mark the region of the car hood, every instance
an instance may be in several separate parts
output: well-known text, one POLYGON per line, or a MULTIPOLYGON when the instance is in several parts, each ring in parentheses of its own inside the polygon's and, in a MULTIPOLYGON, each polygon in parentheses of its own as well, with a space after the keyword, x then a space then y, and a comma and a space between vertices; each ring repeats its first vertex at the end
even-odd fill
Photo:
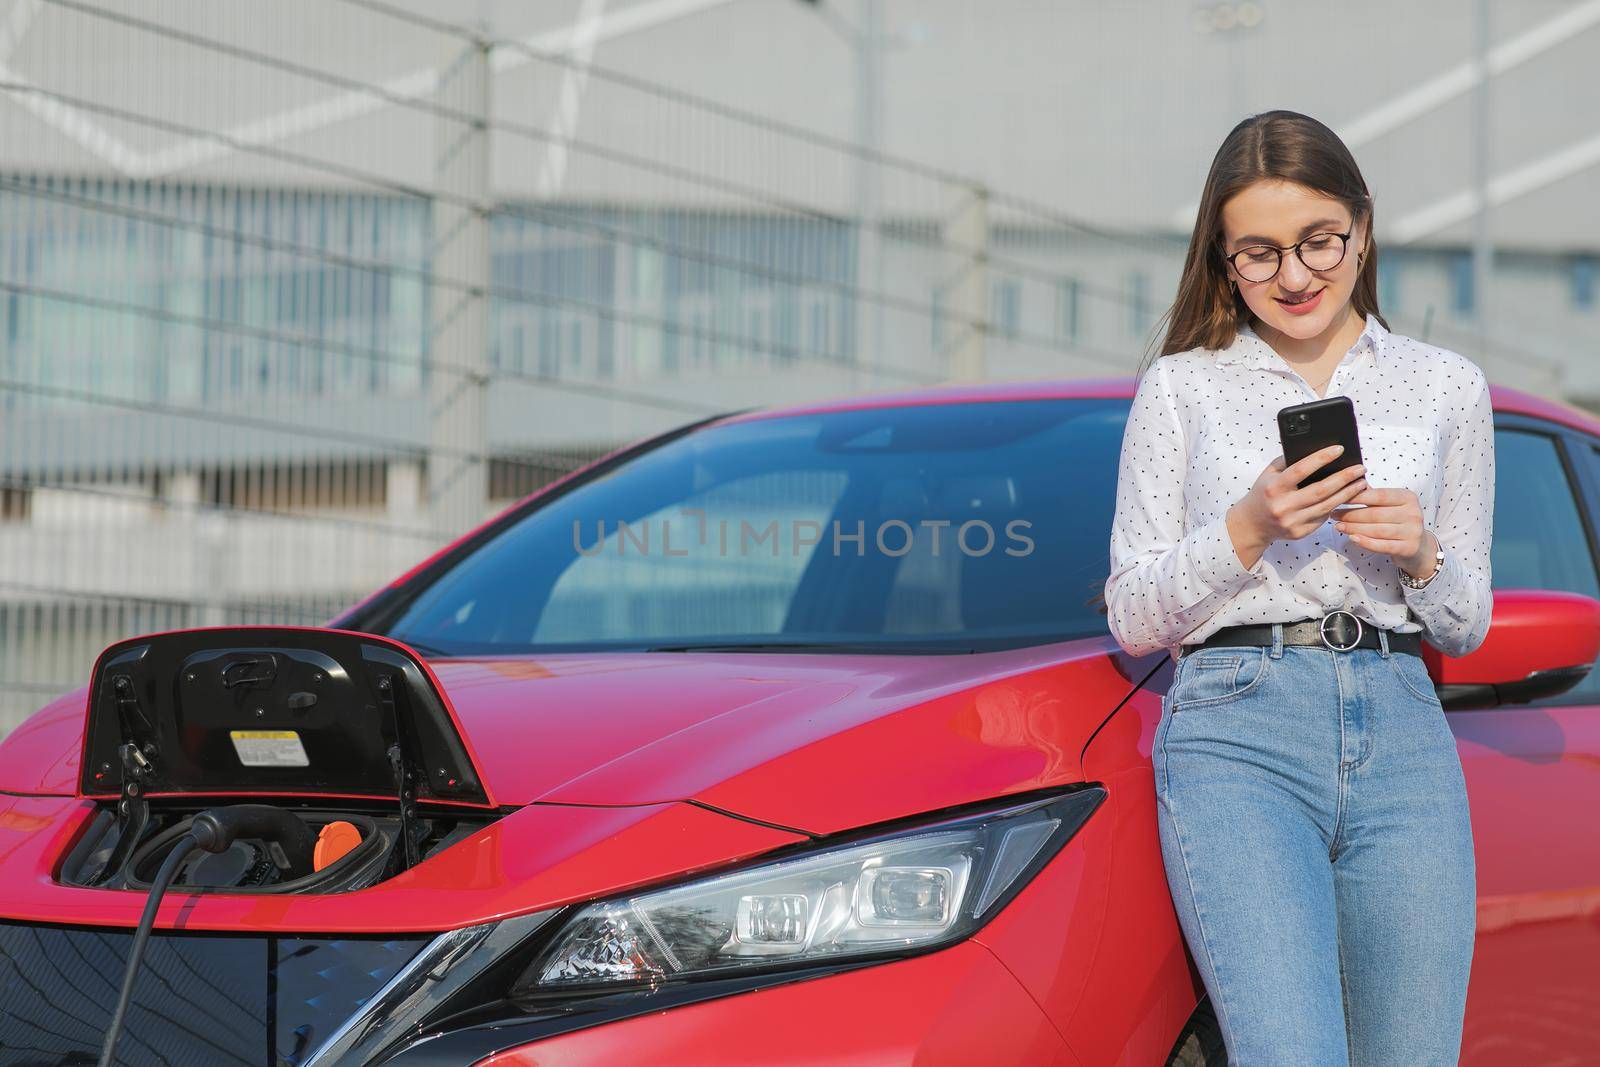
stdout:
MULTIPOLYGON (((1129 662, 1108 637, 999 652, 939 655, 702 652, 668 653, 599 653, 431 660, 431 665, 476 754, 486 783, 498 803, 622 806, 686 801, 782 828, 818 835, 1002 795, 1082 780, 1081 754, 1086 740, 1131 690, 1129 662)), ((75 793, 86 693, 79 689, 41 710, 0 744, 0 793, 65 797, 75 793)))

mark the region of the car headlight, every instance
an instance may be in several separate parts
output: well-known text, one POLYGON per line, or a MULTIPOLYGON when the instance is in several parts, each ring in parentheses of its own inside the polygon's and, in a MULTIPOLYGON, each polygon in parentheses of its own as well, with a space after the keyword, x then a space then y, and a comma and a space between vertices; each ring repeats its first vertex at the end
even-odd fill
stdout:
POLYGON ((516 984, 516 995, 535 996, 658 985, 672 980, 929 950, 967 937, 999 909, 1060 850, 1104 798, 1103 788, 1091 788, 843 843, 686 884, 592 903, 573 914, 516 984))
POLYGON ((992 918, 1060 850, 1105 798, 1104 787, 1089 785, 884 832, 845 835, 821 845, 803 845, 756 865, 655 890, 528 914, 438 935, 306 1060, 303 1067, 344 1067, 355 1064, 472 1063, 509 1048, 632 1015, 932 950, 966 937, 992 918))

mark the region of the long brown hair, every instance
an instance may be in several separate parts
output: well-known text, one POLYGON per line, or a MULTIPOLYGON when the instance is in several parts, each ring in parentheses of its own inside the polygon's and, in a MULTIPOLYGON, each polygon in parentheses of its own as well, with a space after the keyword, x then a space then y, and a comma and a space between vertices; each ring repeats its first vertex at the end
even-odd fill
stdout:
POLYGON ((1340 138, 1324 124, 1304 114, 1286 110, 1273 110, 1250 116, 1234 127, 1220 146, 1206 179, 1176 298, 1162 318, 1170 322, 1158 354, 1165 355, 1197 348, 1220 349, 1230 346, 1241 323, 1252 317, 1242 295, 1231 289, 1221 253, 1223 204, 1251 184, 1263 178, 1297 183, 1336 200, 1351 211, 1354 224, 1367 223, 1366 252, 1351 295, 1353 309, 1362 319, 1370 312, 1389 329, 1378 308, 1377 285, 1378 248, 1372 234, 1373 208, 1371 196, 1354 158, 1340 138))
MULTIPOLYGON (((1290 180, 1336 200, 1351 211, 1354 225, 1366 224, 1366 252, 1352 292, 1353 310, 1363 318, 1370 312, 1388 329, 1389 325, 1379 311, 1377 284, 1378 248, 1373 235, 1373 200, 1352 154, 1334 131, 1307 115, 1287 110, 1274 110, 1250 116, 1234 127, 1223 141, 1207 175, 1176 298, 1161 319, 1169 323, 1159 354, 1163 356, 1196 348, 1222 349, 1231 345, 1241 323, 1253 317, 1242 295, 1230 287, 1222 257, 1222 205, 1258 179, 1290 180)), ((1103 584, 1086 603, 1106 615, 1103 584)), ((1137 376, 1141 379, 1150 364, 1144 363, 1137 376)))

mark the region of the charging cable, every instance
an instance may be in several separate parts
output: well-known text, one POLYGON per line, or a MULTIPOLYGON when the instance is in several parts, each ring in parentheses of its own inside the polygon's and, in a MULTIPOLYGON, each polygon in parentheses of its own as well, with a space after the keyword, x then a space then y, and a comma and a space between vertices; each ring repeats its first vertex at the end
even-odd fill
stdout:
POLYGON ((287 811, 266 805, 239 804, 205 811, 194 817, 189 832, 177 841, 163 862, 150 888, 145 908, 130 949, 119 998, 106 1035, 98 1067, 113 1067, 115 1049, 131 998, 133 983, 162 898, 183 861, 196 848, 215 854, 225 852, 239 836, 260 837, 277 843, 283 851, 291 873, 307 873, 313 869, 315 837, 304 823, 287 811))
POLYGON ((158 910, 160 901, 180 865, 190 852, 202 844, 192 832, 179 839, 163 862, 150 888, 142 917, 131 946, 119 998, 108 1029, 99 1061, 99 1067, 112 1067, 116 1045, 130 1001, 134 978, 138 968, 158 910))

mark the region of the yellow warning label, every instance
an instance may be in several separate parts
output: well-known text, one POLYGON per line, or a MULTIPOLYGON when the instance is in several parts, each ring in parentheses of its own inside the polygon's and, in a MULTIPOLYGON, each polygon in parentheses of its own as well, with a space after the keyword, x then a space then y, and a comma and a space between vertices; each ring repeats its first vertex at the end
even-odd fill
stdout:
POLYGON ((236 730, 229 733, 237 754, 242 764, 251 767, 308 767, 309 762, 298 733, 290 730, 236 730))

